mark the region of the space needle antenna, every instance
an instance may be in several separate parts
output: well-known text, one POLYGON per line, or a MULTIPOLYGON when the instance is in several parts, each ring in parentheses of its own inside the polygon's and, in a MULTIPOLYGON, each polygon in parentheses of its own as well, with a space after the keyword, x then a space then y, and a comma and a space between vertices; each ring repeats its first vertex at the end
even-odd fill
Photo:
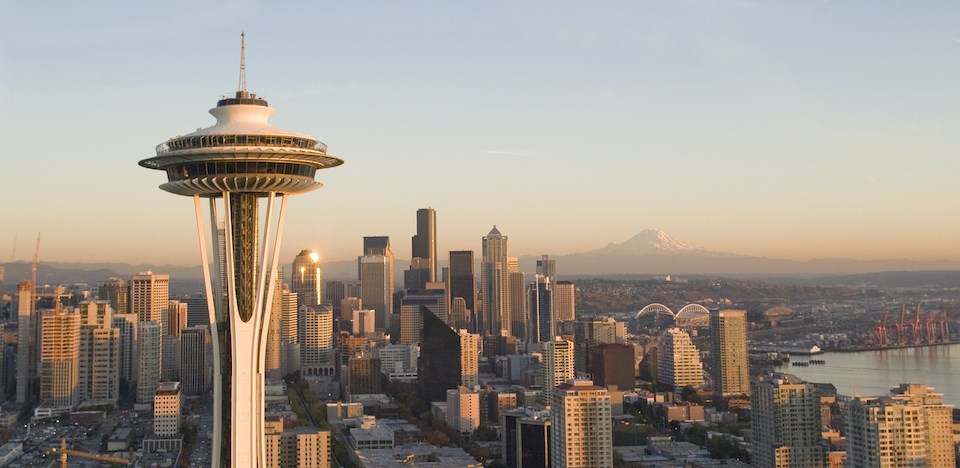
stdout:
POLYGON ((247 89, 246 81, 245 58, 245 32, 241 32, 241 42, 240 65, 240 70, 238 87, 238 91, 244 95, 241 97, 246 97, 247 89))

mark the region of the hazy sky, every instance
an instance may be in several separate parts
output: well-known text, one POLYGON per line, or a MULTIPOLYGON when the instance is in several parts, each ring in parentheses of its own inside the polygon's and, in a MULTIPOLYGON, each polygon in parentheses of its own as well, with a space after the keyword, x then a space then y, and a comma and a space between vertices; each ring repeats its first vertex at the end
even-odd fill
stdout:
POLYGON ((42 259, 53 261, 111 261, 192 264, 199 263, 191 200, 158 190, 165 175, 136 166, 162 141, 214 123, 207 110, 237 86, 239 33, 246 30, 249 90, 265 96, 278 111, 272 123, 323 140, 345 165, 317 173, 325 188, 292 199, 282 255, 290 259, 300 248, 314 248, 331 261, 357 256, 363 235, 389 234, 398 257, 408 257, 417 208, 431 206, 438 211, 439 250, 480 249, 480 238, 495 224, 510 240, 511 254, 572 253, 623 241, 644 228, 659 228, 697 247, 753 255, 802 259, 826 257, 960 259, 960 22, 960 4, 955 2, 851 1, 453 2, 425 2, 0 2, 0 197, 0 261, 6 261, 18 236, 17 259, 30 258, 36 231, 43 231, 42 259))

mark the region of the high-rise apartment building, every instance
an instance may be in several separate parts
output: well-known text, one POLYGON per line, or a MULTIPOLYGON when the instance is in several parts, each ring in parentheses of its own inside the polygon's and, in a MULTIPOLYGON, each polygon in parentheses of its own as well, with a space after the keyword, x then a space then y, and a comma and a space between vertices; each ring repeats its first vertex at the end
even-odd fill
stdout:
POLYGON ((303 250, 294 258, 291 276, 290 290, 298 295, 298 309, 303 306, 315 307, 321 303, 322 295, 322 272, 321 265, 319 261, 319 255, 311 250, 303 250))
POLYGON ((167 330, 167 314, 169 306, 169 275, 155 274, 151 270, 133 275, 130 282, 130 309, 131 313, 137 314, 139 322, 155 321, 160 324, 163 331, 167 330))
POLYGON ((137 329, 138 319, 136 314, 127 313, 125 314, 113 314, 112 319, 113 327, 118 329, 120 342, 119 345, 119 377, 130 385, 137 380, 138 361, 137 357, 138 351, 137 329))
POLYGON ((564 322, 576 320, 575 294, 575 284, 569 281, 554 281, 551 288, 553 293, 554 319, 558 322, 564 322))
POLYGON ((364 306, 377 312, 377 320, 376 327, 377 331, 389 331, 393 317, 393 294, 392 257, 373 254, 360 257, 359 262, 360 267, 361 299, 364 306))
POLYGON ((943 394, 934 393, 932 388, 919 384, 903 384, 891 390, 892 395, 880 397, 856 397, 849 403, 846 415, 847 437, 847 459, 843 467, 858 468, 895 467, 948 467, 955 466, 956 456, 953 446, 952 405, 943 404, 943 394))
POLYGON ((824 468, 827 460, 827 448, 821 434, 820 415, 820 395, 814 385, 804 381, 791 374, 773 373, 753 382, 753 388, 751 394, 751 417, 753 433, 753 452, 751 460, 753 466, 764 468, 804 467, 815 468, 824 468))
POLYGON ((571 379, 552 388, 551 425, 552 429, 550 453, 552 466, 571 468, 607 468, 613 466, 612 429, 611 422, 611 400, 606 388, 594 385, 592 381, 581 379, 571 379))
POLYGON ((181 406, 182 402, 180 382, 173 382, 160 382, 157 386, 153 401, 154 423, 154 432, 157 437, 174 437, 180 432, 181 406))
POLYGON ((480 345, 480 335, 471 333, 464 329, 457 331, 459 338, 459 344, 460 374, 459 385, 472 390, 479 387, 479 367, 480 345))
POLYGON ((152 321, 138 322, 137 338, 138 350, 137 391, 135 405, 135 410, 149 410, 153 402, 153 398, 160 380, 161 366, 161 335, 162 325, 158 322, 152 321))
POLYGON ((574 343, 556 337, 554 340, 543 342, 542 349, 542 360, 538 377, 538 383, 541 387, 539 401, 542 405, 549 406, 553 404, 551 400, 554 394, 553 388, 574 378, 574 343))
POLYGON ((473 251, 449 251, 449 257, 448 294, 451 305, 451 311, 455 310, 453 304, 457 303, 457 315, 451 324, 457 328, 467 328, 472 332, 477 332, 477 323, 476 316, 478 312, 475 305, 477 296, 474 257, 473 251), (458 303, 457 298, 462 299, 462 306, 458 303))
POLYGON ((36 387, 33 380, 37 372, 35 355, 37 347, 36 336, 38 329, 36 321, 35 306, 33 295, 33 284, 29 281, 21 281, 18 286, 17 304, 18 318, 18 345, 16 379, 16 403, 26 403, 35 398, 35 391, 36 387))
POLYGON ((127 282, 121 278, 112 277, 107 280, 103 281, 98 284, 97 298, 101 300, 110 301, 113 312, 119 314, 124 314, 129 313, 129 290, 127 282))
POLYGON ((502 235, 495 225, 492 230, 482 239, 481 284, 481 299, 483 310, 481 326, 478 332, 484 334, 499 335, 502 330, 509 327, 508 310, 508 286, 509 274, 507 262, 508 252, 508 237, 502 235))
MULTIPOLYGON (((101 325, 83 323, 80 327, 79 389, 81 401, 114 404, 119 400, 119 389, 121 365, 121 344, 120 329, 111 327, 111 321, 101 325)), ((109 310, 109 302, 103 301, 109 310)))
POLYGON ((303 331, 300 346, 300 364, 301 372, 304 377, 325 376, 330 375, 330 369, 334 366, 333 317, 333 312, 331 307, 327 305, 321 305, 314 308, 305 306, 300 309, 299 322, 303 331))
POLYGON ((446 423, 449 428, 456 430, 462 434, 472 434, 480 425, 480 394, 474 390, 461 386, 454 389, 450 389, 446 391, 447 399, 446 423))
POLYGON ((211 339, 208 327, 204 326, 195 326, 183 329, 180 341, 180 378, 182 394, 189 396, 201 395, 210 390, 212 372, 211 339))
POLYGON ((673 386, 677 391, 687 386, 699 387, 704 384, 703 369, 698 350, 687 333, 679 328, 671 328, 661 333, 657 355, 657 377, 660 383, 673 386))
POLYGON ((80 314, 76 311, 59 308, 44 312, 41 319, 40 376, 40 396, 43 404, 54 409, 67 410, 74 408, 80 401, 79 376, 80 342, 80 314))
POLYGON ((745 310, 726 310, 710 311, 710 323, 712 336, 711 345, 712 372, 714 392, 722 396, 741 395, 749 395, 750 390, 749 369, 749 358, 747 350, 747 322, 745 310))

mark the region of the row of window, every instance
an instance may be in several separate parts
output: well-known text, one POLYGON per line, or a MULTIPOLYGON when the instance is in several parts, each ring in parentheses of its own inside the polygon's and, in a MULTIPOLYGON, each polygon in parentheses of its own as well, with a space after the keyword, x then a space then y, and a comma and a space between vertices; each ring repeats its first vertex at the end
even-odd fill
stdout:
POLYGON ((221 162, 193 163, 175 166, 166 169, 169 181, 176 181, 199 177, 215 175, 256 174, 271 174, 294 175, 308 177, 312 179, 315 175, 316 169, 311 166, 293 163, 283 163, 259 161, 243 161, 239 162, 221 162))
POLYGON ((290 136, 264 135, 205 135, 172 139, 157 147, 157 153, 161 154, 168 151, 201 148, 231 146, 256 146, 285 147, 309 149, 314 149, 322 152, 326 152, 326 146, 318 141, 306 138, 290 136))

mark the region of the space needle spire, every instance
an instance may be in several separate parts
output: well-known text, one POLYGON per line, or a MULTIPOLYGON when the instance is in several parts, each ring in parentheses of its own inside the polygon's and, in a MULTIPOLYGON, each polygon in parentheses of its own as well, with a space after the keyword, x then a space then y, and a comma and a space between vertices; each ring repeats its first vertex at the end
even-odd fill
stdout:
POLYGON ((275 112, 265 99, 247 91, 245 75, 245 34, 241 34, 240 88, 234 96, 223 96, 209 112, 217 119, 214 125, 183 136, 174 137, 156 147, 156 155, 139 162, 142 167, 165 171, 168 180, 159 186, 164 191, 193 198, 214 351, 214 408, 213 467, 262 467, 265 463, 263 426, 265 355, 272 300, 288 197, 321 187, 315 179, 316 171, 341 165, 343 160, 327 154, 327 146, 314 138, 275 127, 267 121, 275 112), (224 259, 216 245, 217 229, 222 222, 225 240, 224 259), (266 201, 265 217, 260 225, 260 200, 266 201), (212 282, 211 277, 226 278, 226 290, 221 291, 220 281, 212 282), (203 200, 209 206, 205 215, 203 200), (211 237, 204 236, 207 228, 211 237))

